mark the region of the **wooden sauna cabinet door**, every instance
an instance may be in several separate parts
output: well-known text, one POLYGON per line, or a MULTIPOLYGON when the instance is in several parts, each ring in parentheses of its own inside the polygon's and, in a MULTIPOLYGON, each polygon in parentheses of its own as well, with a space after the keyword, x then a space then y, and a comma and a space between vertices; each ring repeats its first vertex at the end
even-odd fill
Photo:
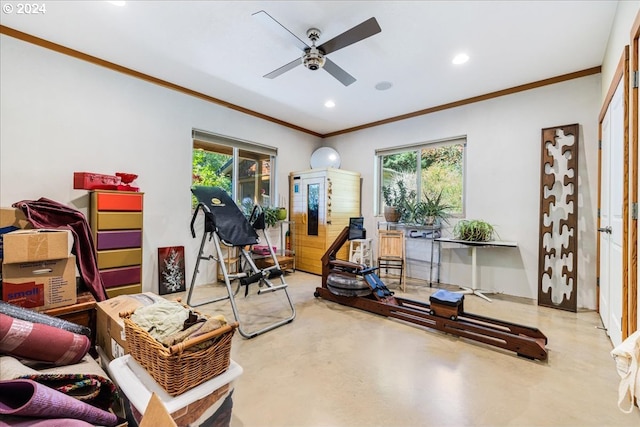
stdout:
MULTIPOLYGON (((296 269, 311 273, 320 275, 322 271, 321 259, 328 248, 343 229, 348 225, 350 217, 360 216, 360 173, 329 168, 290 173, 290 218, 294 223, 293 243, 296 260, 296 269)), ((337 255, 341 259, 348 259, 348 247, 344 246, 337 255)))
POLYGON ((295 223, 294 228, 294 240, 296 259, 296 268, 310 273, 321 274, 321 260, 326 243, 326 209, 325 178, 316 176, 302 177, 292 180, 292 219, 295 223))

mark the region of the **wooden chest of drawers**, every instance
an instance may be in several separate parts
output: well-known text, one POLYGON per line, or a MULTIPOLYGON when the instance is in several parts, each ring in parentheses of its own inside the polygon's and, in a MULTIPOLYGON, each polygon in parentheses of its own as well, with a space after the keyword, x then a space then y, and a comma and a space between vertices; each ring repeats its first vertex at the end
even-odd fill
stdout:
POLYGON ((99 190, 91 192, 90 219, 93 236, 96 247, 98 266, 109 298, 123 294, 142 293, 142 240, 143 218, 143 193, 99 190))

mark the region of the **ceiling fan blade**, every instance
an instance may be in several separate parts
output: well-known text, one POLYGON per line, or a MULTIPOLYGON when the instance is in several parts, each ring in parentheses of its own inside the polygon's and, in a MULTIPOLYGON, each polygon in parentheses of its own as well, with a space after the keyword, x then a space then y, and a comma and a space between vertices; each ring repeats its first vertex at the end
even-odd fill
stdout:
POLYGON ((317 47, 326 54, 333 52, 381 32, 381 29, 376 19, 372 17, 369 19, 326 42, 317 47))
POLYGON ((299 49, 303 50, 309 47, 304 41, 299 38, 276 20, 263 10, 251 14, 256 17, 268 27, 271 28, 274 33, 279 33, 285 37, 290 38, 288 39, 294 38, 292 40, 299 49))
POLYGON ((297 58, 289 63, 263 76, 263 77, 267 78, 272 79, 292 69, 301 64, 302 64, 302 58, 297 58))
POLYGON ((325 62, 323 68, 325 70, 334 77, 341 82, 344 86, 348 86, 356 81, 356 79, 339 66, 329 59, 325 57, 325 62))

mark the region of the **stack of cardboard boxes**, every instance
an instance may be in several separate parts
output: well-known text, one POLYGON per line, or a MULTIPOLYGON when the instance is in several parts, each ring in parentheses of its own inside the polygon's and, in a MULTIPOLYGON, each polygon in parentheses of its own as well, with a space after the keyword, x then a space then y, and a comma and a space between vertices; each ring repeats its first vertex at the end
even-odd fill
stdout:
POLYGON ((2 300, 18 306, 40 310, 64 306, 76 303, 77 294, 76 283, 76 269, 75 256, 70 254, 73 246, 73 237, 70 230, 28 229, 26 230, 16 230, 3 235, 2 290, 2 300))

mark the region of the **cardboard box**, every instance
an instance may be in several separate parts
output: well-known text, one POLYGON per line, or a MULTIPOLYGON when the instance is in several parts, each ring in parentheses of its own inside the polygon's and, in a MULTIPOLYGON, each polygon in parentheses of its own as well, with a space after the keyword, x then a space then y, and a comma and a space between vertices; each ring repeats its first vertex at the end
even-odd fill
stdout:
POLYGON ((121 295, 97 303, 96 307, 97 315, 96 321, 97 325, 96 340, 97 345, 101 348, 110 361, 129 353, 128 352, 123 320, 118 316, 122 312, 126 312, 134 310, 139 307, 149 305, 155 302, 164 300, 164 298, 156 294, 149 292, 139 294, 121 295))
POLYGON ((73 236, 69 230, 32 229, 28 230, 18 230, 8 233, 3 236, 3 240, 4 256, 3 263, 8 264, 51 260, 64 259, 69 257, 73 244, 73 236))
POLYGON ((0 263, 3 258, 3 236, 8 233, 20 229, 28 229, 32 228, 31 224, 28 221, 22 210, 10 207, 8 208, 2 207, 0 210, 0 263))
POLYGON ((2 300, 18 306, 41 310, 75 304, 77 299, 76 284, 76 260, 74 255, 63 259, 24 263, 3 263, 2 300))
POLYGON ((25 215, 22 210, 11 207, 0 207, 0 229, 8 227, 15 227, 15 229, 25 229, 32 228, 25 215))

